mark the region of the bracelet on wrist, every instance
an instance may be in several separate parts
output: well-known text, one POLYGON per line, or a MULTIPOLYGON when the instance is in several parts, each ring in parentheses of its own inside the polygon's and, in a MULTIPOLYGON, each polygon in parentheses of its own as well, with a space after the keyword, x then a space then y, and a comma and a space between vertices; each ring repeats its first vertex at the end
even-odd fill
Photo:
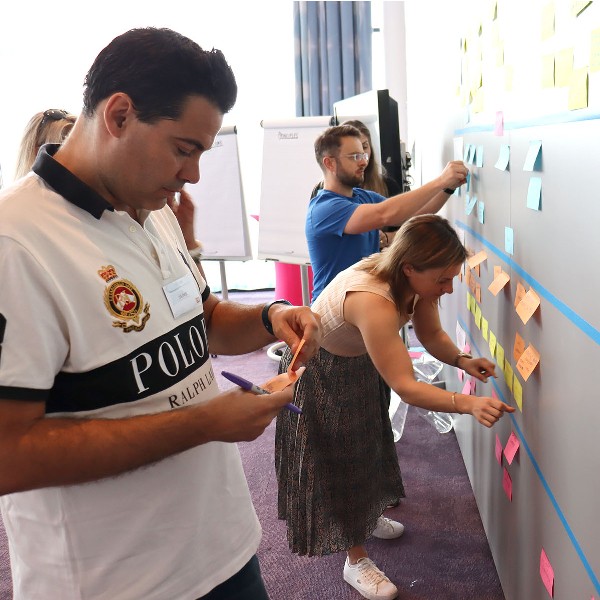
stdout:
POLYGON ((472 355, 461 351, 457 354, 455 359, 453 365, 458 368, 458 363, 460 359, 461 358, 465 358, 472 359, 473 357, 472 355))
POLYGON ((449 188, 445 188, 444 187, 443 192, 448 194, 451 195, 457 190, 455 189, 449 188))
POLYGON ((273 327, 268 315, 270 309, 272 305, 277 304, 283 304, 291 306, 292 304, 287 300, 283 299, 279 299, 271 302, 265 305, 262 310, 261 315, 262 321, 264 326, 268 333, 274 335, 273 327))

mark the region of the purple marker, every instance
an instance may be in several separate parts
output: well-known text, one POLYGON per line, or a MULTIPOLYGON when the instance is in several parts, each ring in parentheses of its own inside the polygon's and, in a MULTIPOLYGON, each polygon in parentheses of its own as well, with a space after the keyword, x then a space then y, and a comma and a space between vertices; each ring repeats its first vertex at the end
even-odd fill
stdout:
MULTIPOLYGON (((221 371, 221 373, 225 378, 239 386, 243 389, 259 395, 271 393, 242 377, 226 371, 221 371)), ((288 410, 298 414, 302 414, 302 410, 293 404, 288 402, 285 406, 288 410)))

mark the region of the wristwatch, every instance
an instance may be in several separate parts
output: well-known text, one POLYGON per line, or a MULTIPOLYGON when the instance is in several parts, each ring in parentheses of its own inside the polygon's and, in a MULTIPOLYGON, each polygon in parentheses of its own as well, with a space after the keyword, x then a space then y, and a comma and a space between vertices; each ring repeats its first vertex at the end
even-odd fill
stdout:
POLYGON ((263 307, 261 315, 263 324, 266 330, 272 335, 274 335, 272 324, 268 316, 269 310, 273 304, 283 304, 287 305, 292 306, 292 303, 285 299, 277 299, 267 304, 263 307))
POLYGON ((471 354, 460 351, 457 355, 453 363, 455 367, 458 367, 458 363, 460 359, 464 357, 465 358, 472 359, 473 357, 471 354))

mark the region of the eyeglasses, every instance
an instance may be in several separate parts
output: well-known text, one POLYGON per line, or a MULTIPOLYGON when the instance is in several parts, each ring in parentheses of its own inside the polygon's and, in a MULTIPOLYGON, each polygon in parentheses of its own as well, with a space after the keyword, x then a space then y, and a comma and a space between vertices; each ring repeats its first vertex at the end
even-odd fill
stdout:
POLYGON ((57 121, 67 118, 69 114, 66 110, 56 109, 49 109, 44 111, 42 119, 39 126, 40 130, 46 122, 50 120, 57 121))
POLYGON ((342 155, 356 162, 365 161, 369 162, 369 154, 367 153, 352 153, 354 154, 350 154, 342 155))

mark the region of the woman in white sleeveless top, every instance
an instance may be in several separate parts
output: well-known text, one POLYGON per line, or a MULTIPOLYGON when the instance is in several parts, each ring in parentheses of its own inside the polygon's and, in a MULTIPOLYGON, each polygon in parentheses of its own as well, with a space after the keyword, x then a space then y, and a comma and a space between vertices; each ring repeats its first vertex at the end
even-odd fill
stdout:
MULTIPOLYGON (((382 253, 372 255, 339 274, 323 291, 311 308, 322 317, 323 339, 320 353, 308 362, 306 371, 296 385, 295 402, 304 412, 301 416, 283 410, 277 418, 275 459, 279 486, 278 517, 287 521, 290 550, 301 555, 320 555, 347 551, 343 578, 368 599, 395 599, 398 589, 368 558, 364 543, 369 536, 392 538, 402 535, 403 525, 381 516, 386 507, 405 495, 388 413, 390 386, 407 403, 436 411, 469 413, 489 428, 506 412, 515 410, 497 399, 459 394, 416 381, 411 360, 399 332, 410 318, 419 341, 431 355, 450 365, 457 366, 483 382, 495 375, 494 364, 485 358, 474 358, 464 354, 441 328, 438 310, 440 296, 453 292, 453 280, 459 273, 468 253, 448 221, 436 215, 421 215, 408 220, 400 229, 390 247, 382 253)), ((280 371, 286 370, 291 358, 289 349, 281 360, 280 371)))

